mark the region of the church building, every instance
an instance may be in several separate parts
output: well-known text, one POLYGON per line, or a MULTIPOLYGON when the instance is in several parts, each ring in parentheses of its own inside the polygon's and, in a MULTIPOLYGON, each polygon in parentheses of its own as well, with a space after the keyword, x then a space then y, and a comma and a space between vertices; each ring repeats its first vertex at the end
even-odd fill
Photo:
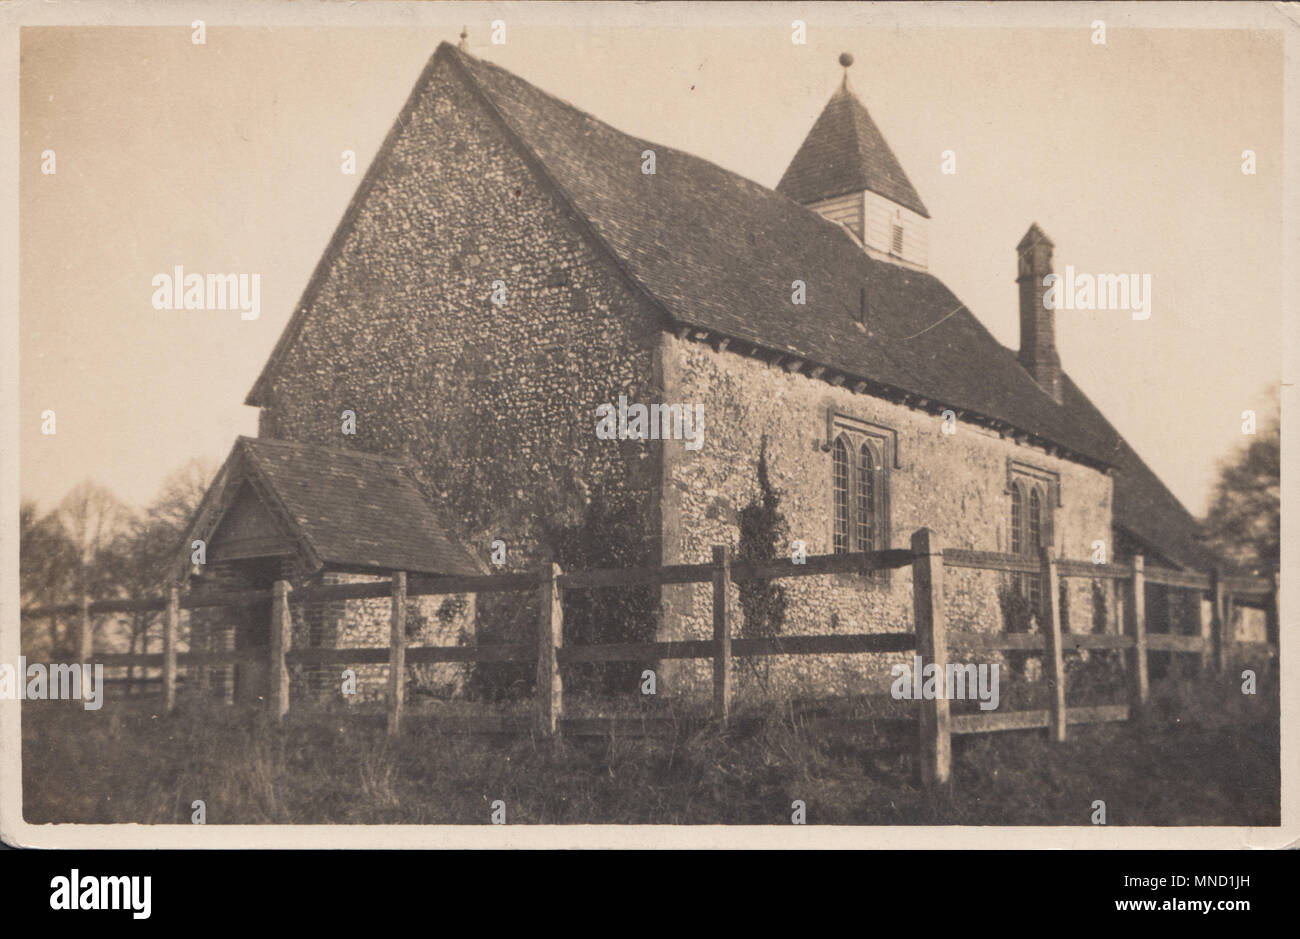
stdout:
MULTIPOLYGON (((812 554, 907 547, 913 530, 928 526, 946 547, 1089 560, 1101 541, 1109 562, 1142 553, 1150 564, 1206 570, 1213 565, 1192 517, 1067 375, 1057 351, 1043 280, 1054 268, 1052 239, 1027 218, 1024 238, 1007 246, 1008 303, 1019 302, 1020 348, 1006 349, 929 269, 929 210, 845 75, 773 191, 698 157, 624 133, 469 52, 443 42, 430 59, 343 217, 246 403, 260 410, 258 438, 238 440, 195 525, 212 546, 197 580, 249 585, 288 575, 297 583, 367 579, 401 569, 414 575, 489 572, 493 541, 506 543, 504 570, 535 569, 555 531, 579 528, 597 503, 628 513, 640 533, 628 556, 640 564, 706 563, 715 544, 738 545, 740 513, 758 498, 760 456, 777 491, 789 534, 812 554), (598 409, 621 401, 702 415, 698 448, 670 434, 597 435, 598 409)), ((786 580, 786 635, 910 630, 911 572, 786 580)), ((1038 581, 1018 575, 952 569, 945 580, 949 628, 1002 630, 1007 589, 1040 606, 1038 581)), ((793 693, 834 694, 888 686, 885 655, 778 656, 769 677, 793 693)), ((379 612, 352 600, 295 615, 295 645, 384 645, 379 612)), ((654 629, 660 639, 711 637, 709 585, 678 585, 657 594, 654 629)), ((1115 631, 1120 605, 1109 583, 1070 577, 1062 598, 1071 631, 1115 631)), ((420 612, 421 642, 474 642, 474 598, 431 598, 420 612)), ((1199 600, 1186 608, 1150 587, 1151 628, 1198 628, 1199 600)), ((662 663, 661 692, 708 686, 708 662, 662 663)), ((260 642, 246 625, 212 622, 212 642, 260 642)), ((451 666, 433 681, 454 692, 461 679, 451 666)))

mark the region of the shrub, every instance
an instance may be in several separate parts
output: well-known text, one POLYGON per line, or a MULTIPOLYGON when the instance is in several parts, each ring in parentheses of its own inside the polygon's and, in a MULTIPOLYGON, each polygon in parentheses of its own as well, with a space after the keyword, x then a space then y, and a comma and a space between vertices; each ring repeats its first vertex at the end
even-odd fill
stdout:
MULTIPOLYGON (((628 497, 610 497, 597 489, 577 524, 565 524, 552 518, 543 521, 538 551, 542 558, 553 558, 565 571, 644 566, 649 562, 647 527, 640 504, 628 497)), ((649 586, 565 591, 563 598, 563 640, 566 645, 652 640, 655 633, 655 595, 649 586)), ((477 617, 478 642, 485 644, 510 643, 534 647, 539 613, 537 591, 479 594, 477 617)), ((479 662, 474 665, 468 689, 472 697, 496 701, 530 696, 535 686, 535 665, 530 662, 479 662)), ((621 663, 578 663, 564 668, 565 690, 577 693, 619 693, 638 686, 641 664, 621 663)))
MULTIPOLYGON (((651 562, 646 533, 649 529, 639 503, 629 498, 611 498, 597 490, 580 523, 569 526, 547 524, 543 537, 557 563, 565 570, 580 570, 644 566, 651 562)), ((564 638, 565 645, 654 640, 656 625, 656 595, 649 586, 566 591, 563 598, 564 638)), ((638 687, 642 664, 633 662, 583 663, 566 667, 564 677, 566 691, 618 694, 638 687)))
MULTIPOLYGON (((1092 633, 1105 633, 1107 625, 1107 609, 1108 603, 1106 591, 1101 581, 1094 578, 1091 583, 1092 621, 1092 633)), ((1117 629, 1121 629, 1121 624, 1117 624, 1117 629)))
MULTIPOLYGON (((482 644, 529 643, 534 641, 538 616, 536 592, 479 593, 477 608, 477 643, 482 644)), ((535 684, 535 666, 528 662, 474 662, 466 690, 469 698, 492 701, 512 700, 531 694, 535 684)))
MULTIPOLYGON (((1003 622, 1003 631, 1007 633, 1029 633, 1033 631, 1034 615, 1029 601, 1013 582, 1003 582, 998 589, 998 600, 1003 622)), ((1009 667, 1014 671, 1025 674, 1027 664, 1033 653, 1022 650, 1007 650, 1006 656, 1009 667)))

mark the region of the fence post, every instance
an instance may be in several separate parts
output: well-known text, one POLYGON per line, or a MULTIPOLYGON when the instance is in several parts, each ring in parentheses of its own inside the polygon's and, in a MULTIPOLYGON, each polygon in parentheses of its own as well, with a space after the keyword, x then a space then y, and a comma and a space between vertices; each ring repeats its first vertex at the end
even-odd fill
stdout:
POLYGON ((540 608, 538 628, 538 650, 536 688, 538 731, 542 737, 555 737, 559 732, 559 721, 563 707, 562 680, 558 665, 558 651, 562 646, 563 611, 561 589, 557 581, 562 570, 557 563, 549 562, 542 575, 540 594, 540 608))
MULTIPOLYGON (((1124 583, 1118 579, 1111 579, 1109 583, 1112 591, 1114 623, 1114 633, 1121 636, 1126 634, 1125 617, 1124 583)), ((1133 668, 1132 656, 1124 649, 1119 657, 1119 669, 1126 676, 1125 680, 1131 684, 1132 679, 1130 674, 1133 668)))
POLYGON ((179 586, 173 583, 169 588, 163 639, 162 687, 165 713, 169 713, 174 710, 176 694, 177 653, 176 649, 179 619, 179 586))
MULTIPOLYGON (((944 617, 943 556, 939 540, 929 528, 920 528, 911 537, 913 556, 913 604, 917 652, 924 665, 933 664, 942 676, 946 671, 947 657, 946 626, 944 617)), ((948 783, 951 771, 951 736, 949 703, 946 697, 939 695, 932 699, 922 699, 919 725, 921 779, 927 785, 948 783)), ((915 675, 912 680, 921 681, 921 675, 915 675)))
MULTIPOLYGON (((212 625, 203 612, 192 608, 189 618, 189 646, 191 654, 198 653, 201 657, 213 651, 212 625)), ((211 666, 202 661, 187 664, 186 686, 188 695, 192 684, 197 697, 205 700, 211 693, 211 666)))
POLYGON ((1220 667, 1221 672, 1225 671, 1238 659, 1237 640, 1237 605, 1234 592, 1228 591, 1225 593, 1224 608, 1224 622, 1222 656, 1220 667))
POLYGON ((1134 642, 1131 655, 1133 666, 1131 670, 1132 703, 1138 707, 1144 707, 1149 701, 1149 692, 1145 614, 1144 557, 1136 554, 1131 561, 1131 574, 1128 591, 1129 595, 1127 604, 1130 608, 1134 642))
POLYGON ((268 704, 271 716, 277 723, 281 722, 289 707, 289 678, 284 655, 289 650, 291 639, 291 620, 288 597, 291 588, 286 580, 276 580, 272 588, 271 619, 271 653, 268 677, 268 704))
POLYGON ((93 625, 89 609, 89 597, 82 592, 79 603, 79 627, 78 632, 79 654, 79 661, 89 664, 93 656, 93 625))
POLYGON ((1041 547, 1039 554, 1042 599, 1046 613, 1044 627, 1049 685, 1049 732, 1051 739, 1057 742, 1065 741, 1067 734, 1067 716, 1065 696, 1066 677, 1064 668, 1059 589, 1059 578, 1056 561, 1048 547, 1041 547))
POLYGON ((1211 601, 1211 612, 1209 641, 1203 651, 1202 656, 1203 667, 1211 663, 1215 673, 1220 673, 1224 670, 1228 624, 1223 571, 1216 567, 1210 571, 1211 601))
POLYGON ((729 717, 730 697, 730 685, 731 639, 729 609, 730 553, 726 545, 715 545, 712 550, 714 571, 713 576, 713 713, 715 718, 725 725, 729 717))
POLYGON ((405 672, 407 576, 405 571, 393 571, 391 581, 390 644, 387 713, 387 732, 390 736, 399 734, 404 710, 405 672))

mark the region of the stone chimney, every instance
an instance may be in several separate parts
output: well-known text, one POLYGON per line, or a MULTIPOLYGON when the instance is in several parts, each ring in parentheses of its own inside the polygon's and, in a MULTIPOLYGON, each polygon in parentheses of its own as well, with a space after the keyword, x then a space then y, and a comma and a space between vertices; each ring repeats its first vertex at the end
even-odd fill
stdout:
POLYGON ((1020 338, 1019 361, 1041 387, 1059 403, 1063 400, 1060 361, 1055 344, 1054 321, 1055 311, 1046 307, 1043 301, 1049 288, 1043 284, 1044 277, 1053 272, 1052 253, 1054 245, 1035 222, 1017 246, 1020 324, 1020 338))

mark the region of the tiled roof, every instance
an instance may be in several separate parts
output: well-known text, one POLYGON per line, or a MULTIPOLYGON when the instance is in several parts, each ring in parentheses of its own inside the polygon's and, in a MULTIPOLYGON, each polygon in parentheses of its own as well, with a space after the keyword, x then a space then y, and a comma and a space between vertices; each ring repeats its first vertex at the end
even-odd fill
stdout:
POLYGON ((273 439, 240 437, 213 487, 229 487, 248 477, 256 490, 314 563, 323 566, 434 574, 477 574, 482 572, 467 550, 453 541, 439 512, 423 496, 407 463, 399 458, 273 439))
MULTIPOLYGON (((1062 403, 1056 402, 936 277, 870 258, 845 229, 784 195, 688 154, 625 134, 498 67, 443 43, 438 47, 339 228, 344 229, 439 62, 451 62, 480 94, 539 174, 551 183, 627 276, 631 285, 665 314, 669 324, 702 329, 801 358, 881 386, 998 421, 1093 462, 1122 469, 1116 480, 1115 521, 1174 556, 1202 559, 1194 540, 1195 521, 1067 377, 1062 403), (791 282, 805 282, 807 305, 791 305, 791 282), (655 150, 656 174, 641 174, 641 152, 655 150), (867 303, 865 323, 858 323, 864 289, 867 303)), ((328 263, 328 252, 247 401, 258 406, 280 360, 294 341, 314 289, 328 263)), ((846 109, 856 133, 878 132, 848 93, 831 118, 846 109)), ((897 178, 886 172, 879 177, 907 184, 900 168, 897 178)))
MULTIPOLYGON (((624 134, 496 66, 444 45, 438 51, 459 61, 514 133, 635 278, 676 321, 793 354, 865 379, 1001 421, 1092 460, 1117 468, 1114 512, 1117 523, 1179 563, 1205 569, 1212 557, 1197 541, 1197 522, 1066 375, 1062 403, 1056 403, 937 277, 870 258, 841 227, 784 196, 694 156, 624 134), (790 282, 798 278, 807 284, 807 306, 790 305, 790 282), (655 150, 656 174, 639 172, 641 150, 655 150), (867 290, 868 313, 864 329, 857 325, 862 286, 867 290)), ((879 138, 879 131, 850 92, 840 92, 817 122, 840 123, 847 112, 858 134, 879 138)), ((898 165, 882 139, 867 148, 877 159, 898 165)), ((885 167, 879 177, 912 191, 900 167, 895 175, 885 167)), ((907 205, 903 188, 880 192, 907 205)), ((783 186, 802 159, 797 155, 783 186)), ((917 197, 913 209, 925 212, 917 197)))
POLYGON ((777 191, 797 202, 807 204, 845 194, 869 190, 929 218, 928 212, 892 151, 866 109, 849 88, 846 81, 834 94, 821 113, 776 187, 777 191))
POLYGON ((1100 463, 1105 442, 1073 424, 1066 410, 1043 391, 1015 359, 935 276, 870 258, 845 229, 782 195, 692 155, 626 135, 504 70, 443 44, 436 53, 458 64, 516 137, 633 279, 674 321, 796 356, 865 380, 1004 423, 1100 463), (641 173, 641 152, 655 150, 656 174, 641 173), (791 304, 792 281, 806 284, 806 305, 791 304), (865 325, 858 322, 864 288, 868 307, 865 325))

